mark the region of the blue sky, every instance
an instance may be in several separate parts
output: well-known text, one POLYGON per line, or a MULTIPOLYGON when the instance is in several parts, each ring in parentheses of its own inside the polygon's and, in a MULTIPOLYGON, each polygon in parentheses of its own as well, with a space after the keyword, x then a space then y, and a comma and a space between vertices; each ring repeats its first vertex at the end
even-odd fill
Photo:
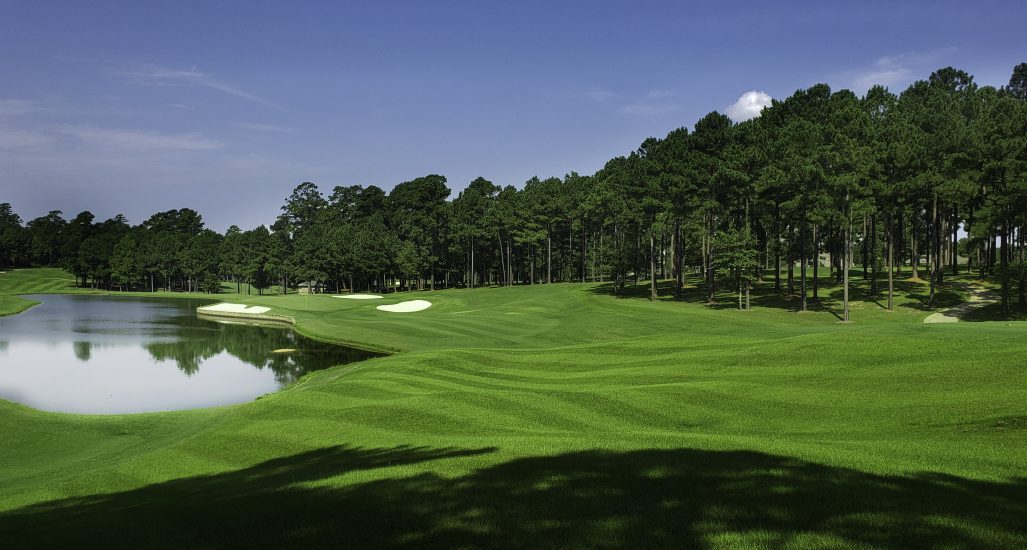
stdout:
MULTIPOLYGON (((102 219, 122 212, 135 224, 159 209, 197 208, 211 226, 221 231, 233 222, 245 228, 273 221, 284 199, 299 182, 314 181, 326 192, 336 185, 373 184, 385 188, 427 173, 443 173, 456 191, 479 175, 501 184, 521 185, 529 177, 595 172, 611 157, 633 150, 644 138, 689 125, 712 109, 744 116, 733 104, 749 90, 780 98, 818 82, 862 92, 875 81, 897 90, 947 64, 969 71, 980 84, 1004 85, 1014 65, 1027 60, 1027 2, 727 2, 717 6, 696 2, 46 2, 0 2, 0 202, 10 202, 25 219, 59 208, 69 217, 86 208, 102 219)), ((757 107, 763 94, 750 94, 757 107)))

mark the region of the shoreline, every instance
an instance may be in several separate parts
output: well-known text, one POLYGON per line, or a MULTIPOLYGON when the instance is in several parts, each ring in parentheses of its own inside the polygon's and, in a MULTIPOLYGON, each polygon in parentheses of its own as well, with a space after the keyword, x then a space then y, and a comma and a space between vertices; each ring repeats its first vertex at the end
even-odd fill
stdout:
POLYGON ((208 318, 215 321, 222 319, 241 320, 250 321, 254 324, 287 325, 291 327, 295 325, 296 321, 293 317, 284 315, 264 313, 249 313, 218 311, 213 311, 204 308, 208 306, 201 306, 196 308, 197 317, 202 318, 208 318))

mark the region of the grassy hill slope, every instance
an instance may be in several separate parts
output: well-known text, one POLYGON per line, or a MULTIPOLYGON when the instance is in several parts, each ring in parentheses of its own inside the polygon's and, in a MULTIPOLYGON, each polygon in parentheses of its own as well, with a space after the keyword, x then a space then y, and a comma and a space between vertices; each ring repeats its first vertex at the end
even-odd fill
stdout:
MULTIPOLYGON (((314 373, 286 390, 237 406, 168 413, 113 416, 57 415, 0 401, 0 541, 6 547, 93 543, 111 547, 253 546, 260 547, 373 546, 866 546, 1023 547, 1027 542, 1027 385, 1025 323, 987 322, 924 326, 923 285, 904 282, 896 313, 888 313, 857 289, 852 324, 836 323, 838 288, 824 283, 825 301, 813 312, 800 314, 769 289, 760 289, 753 313, 733 311, 729 294, 723 307, 706 307, 693 290, 685 303, 640 300, 644 288, 618 299, 597 283, 392 294, 381 301, 353 301, 321 296, 222 295, 226 301, 261 304, 297 318, 299 330, 313 336, 402 353, 314 373), (431 300, 433 308, 409 315, 379 312, 374 306, 414 298, 431 300)), ((0 275, 0 294, 73 290, 51 283, 61 275, 43 269, 0 275)), ((961 294, 954 288, 940 298, 957 304, 961 294)))

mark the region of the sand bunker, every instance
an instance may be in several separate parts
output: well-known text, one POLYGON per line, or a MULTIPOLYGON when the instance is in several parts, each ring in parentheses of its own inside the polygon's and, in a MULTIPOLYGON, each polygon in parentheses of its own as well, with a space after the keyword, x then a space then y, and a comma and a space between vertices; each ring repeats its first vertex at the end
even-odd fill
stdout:
POLYGON ((197 308, 202 311, 251 314, 264 314, 272 308, 260 306, 247 306, 243 304, 223 303, 197 308))
POLYGON ((424 300, 413 300, 409 301, 406 301, 395 304, 377 306, 378 310, 389 312, 412 312, 421 311, 427 309, 432 306, 431 302, 424 300))
POLYGON ((381 299, 382 296, 371 294, 351 294, 347 295, 333 295, 332 298, 355 299, 360 300, 381 299))

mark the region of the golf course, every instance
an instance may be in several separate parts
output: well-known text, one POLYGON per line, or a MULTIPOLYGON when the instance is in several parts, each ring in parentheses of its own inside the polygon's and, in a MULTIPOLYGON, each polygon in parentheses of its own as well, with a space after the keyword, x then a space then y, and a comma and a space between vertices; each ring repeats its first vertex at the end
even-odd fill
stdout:
MULTIPOLYGON (((975 319, 926 324, 926 282, 899 279, 892 313, 868 296, 864 281, 854 280, 850 305, 853 323, 839 323, 840 287, 823 278, 820 300, 803 313, 766 283, 755 285, 752 311, 739 311, 729 290, 708 306, 698 277, 685 281, 685 301, 649 300, 648 281, 615 296, 608 283, 578 283, 394 293, 370 300, 339 300, 329 295, 222 295, 218 297, 295 318, 297 331, 317 339, 386 352, 387 356, 310 373, 288 388, 239 405, 169 412, 119 415, 57 415, 0 400, 0 547, 12 548, 103 546, 107 548, 278 547, 777 547, 927 547, 1010 548, 1027 546, 1027 377, 1023 321, 989 321, 985 304, 975 319), (411 313, 382 312, 377 305, 425 299, 432 307, 411 313)), ((17 294, 89 293, 60 269, 18 269, 0 275, 0 308, 12 315, 31 305, 17 294)), ((980 282, 962 275, 939 288, 935 301, 956 308, 980 282)))
POLYGON ((1027 550, 1027 69, 1024 0, 868 2, 295 2, 82 2, 0 2, 0 504, 0 550, 499 549, 1027 550))

